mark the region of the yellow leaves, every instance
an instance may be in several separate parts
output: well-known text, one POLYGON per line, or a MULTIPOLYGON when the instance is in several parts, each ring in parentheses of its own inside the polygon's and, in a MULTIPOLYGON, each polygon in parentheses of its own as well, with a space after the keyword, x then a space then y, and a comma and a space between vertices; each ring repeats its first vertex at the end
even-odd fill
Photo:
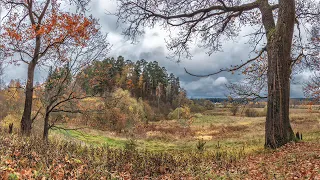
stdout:
POLYGON ((169 113, 168 118, 171 119, 190 119, 191 117, 191 112, 189 107, 185 105, 186 106, 184 106, 177 108, 173 111, 169 113))
POLYGON ((134 111, 133 107, 132 106, 128 106, 130 107, 128 108, 131 113, 134 111))
POLYGON ((144 79, 143 75, 144 74, 140 75, 138 85, 141 90, 143 87, 144 79))

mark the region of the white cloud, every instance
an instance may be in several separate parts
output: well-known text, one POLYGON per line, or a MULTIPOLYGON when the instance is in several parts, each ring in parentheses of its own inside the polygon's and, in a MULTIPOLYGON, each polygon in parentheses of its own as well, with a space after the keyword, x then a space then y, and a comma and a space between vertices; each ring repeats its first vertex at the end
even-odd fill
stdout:
POLYGON ((224 85, 228 83, 228 80, 224 77, 221 77, 217 78, 214 82, 214 86, 219 86, 224 85))

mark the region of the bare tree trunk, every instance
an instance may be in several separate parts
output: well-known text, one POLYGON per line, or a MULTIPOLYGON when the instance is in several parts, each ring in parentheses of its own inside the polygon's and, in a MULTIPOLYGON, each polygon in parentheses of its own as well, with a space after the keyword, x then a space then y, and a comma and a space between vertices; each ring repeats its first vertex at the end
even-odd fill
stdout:
POLYGON ((44 121, 44 127, 43 136, 43 140, 46 142, 48 142, 48 138, 49 128, 49 114, 46 113, 46 115, 44 121))
MULTIPOLYGON (((264 25, 266 29, 268 42, 267 50, 268 56, 268 107, 265 130, 265 147, 273 148, 277 148, 294 139, 294 134, 290 124, 289 115, 290 82, 291 70, 291 48, 294 29, 295 8, 295 4, 294 0, 279 0, 279 14, 276 27, 272 16, 272 12, 265 3, 261 9, 263 16, 264 25)), ((265 1, 267 4, 267 0, 263 0, 265 1)))
POLYGON ((21 133, 28 136, 31 134, 32 124, 31 114, 32 110, 33 94, 33 88, 34 74, 36 63, 35 64, 32 60, 28 66, 28 75, 26 87, 25 96, 25 101, 23 115, 21 121, 21 133))
POLYGON ((12 134, 13 130, 13 123, 10 123, 9 126, 8 133, 11 134, 12 134))

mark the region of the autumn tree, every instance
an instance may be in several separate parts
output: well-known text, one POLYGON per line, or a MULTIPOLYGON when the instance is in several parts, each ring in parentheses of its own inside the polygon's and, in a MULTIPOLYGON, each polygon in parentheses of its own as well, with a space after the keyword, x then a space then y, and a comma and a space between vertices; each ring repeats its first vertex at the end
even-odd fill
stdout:
POLYGON ((44 119, 44 124, 43 139, 47 141, 48 137, 49 129, 54 128, 56 124, 60 119, 58 118, 52 120, 51 114, 63 113, 66 114, 76 114, 84 112, 88 109, 91 109, 88 107, 83 107, 79 101, 97 95, 92 93, 88 95, 81 87, 81 83, 82 70, 89 66, 94 62, 106 56, 109 51, 110 46, 106 39, 106 36, 100 33, 96 33, 94 36, 87 41, 87 47, 80 47, 74 46, 69 48, 64 57, 64 61, 54 60, 50 70, 46 81, 43 85, 42 103, 44 119))
POLYGON ((99 93, 100 95, 111 92, 113 90, 115 82, 114 81, 112 77, 113 77, 112 70, 112 63, 110 63, 110 59, 108 58, 102 61, 95 61, 90 65, 84 68, 80 74, 77 76, 78 80, 81 84, 82 89, 88 94, 94 94, 99 93))
POLYGON ((21 122, 21 132, 26 135, 30 135, 32 126, 31 116, 32 110, 32 100, 34 84, 34 72, 36 67, 44 65, 56 57, 57 61, 64 61, 64 57, 70 46, 76 46, 83 47, 87 46, 87 40, 97 33, 97 21, 91 17, 86 17, 82 14, 75 14, 68 12, 64 12, 61 4, 70 2, 72 4, 79 5, 84 9, 88 1, 86 0, 73 0, 69 1, 57 0, 47 0, 43 1, 33 0, 18 1, 6 0, 0 0, 0 5, 4 7, 6 12, 3 22, 2 20, 0 46, 4 52, 5 59, 10 63, 18 64, 23 63, 27 64, 28 70, 26 84, 24 110, 21 122))
POLYGON ((137 61, 136 61, 133 67, 132 80, 133 85, 134 83, 134 89, 133 94, 136 96, 142 97, 142 88, 143 82, 142 84, 143 79, 143 75, 142 70, 143 60, 139 60, 137 61))
POLYGON ((253 50, 257 55, 241 64, 226 68, 204 76, 214 75, 224 71, 229 72, 233 72, 248 67, 260 60, 262 64, 265 63, 265 71, 267 84, 268 100, 268 106, 265 131, 265 147, 276 148, 294 139, 294 134, 289 121, 289 112, 290 80, 294 66, 309 55, 306 51, 307 46, 303 43, 307 42, 302 39, 302 25, 306 29, 305 33, 308 33, 308 28, 310 24, 316 24, 319 20, 319 2, 314 0, 285 0, 273 1, 267 0, 243 1, 230 0, 226 1, 220 0, 194 0, 176 1, 154 0, 118 0, 119 6, 117 14, 119 21, 128 24, 123 33, 134 41, 143 33, 145 27, 155 27, 155 25, 160 25, 171 32, 167 46, 179 59, 183 57, 191 57, 190 50, 190 45, 195 44, 207 49, 209 54, 221 49, 222 42, 222 38, 227 38, 232 39, 239 35, 241 28, 248 25, 258 29, 250 34, 252 38, 253 50), (295 34, 295 25, 297 31, 295 34))
POLYGON ((155 106, 160 107, 160 103, 167 103, 173 104, 173 100, 179 95, 180 88, 179 78, 176 77, 171 73, 169 77, 165 68, 160 66, 157 61, 148 62, 144 60, 139 60, 135 62, 128 60, 124 60, 124 57, 121 56, 117 58, 107 58, 102 61, 96 61, 82 71, 82 76, 78 76, 81 82, 81 86, 88 94, 92 93, 109 94, 118 88, 122 88, 124 90, 129 90, 136 99, 142 98, 143 100, 147 100, 155 106))

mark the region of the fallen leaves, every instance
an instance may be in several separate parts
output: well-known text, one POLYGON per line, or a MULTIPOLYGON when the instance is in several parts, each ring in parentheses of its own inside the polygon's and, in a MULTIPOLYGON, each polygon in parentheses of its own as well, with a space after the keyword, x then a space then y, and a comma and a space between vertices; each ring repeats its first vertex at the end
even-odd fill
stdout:
MULTIPOLYGON (((278 149, 273 152, 269 152, 261 154, 251 155, 233 165, 234 168, 241 167, 241 169, 232 175, 239 178, 245 178, 266 179, 320 179, 320 145, 315 143, 307 142, 300 142, 298 143, 290 143, 278 149)), ((230 170, 226 170, 221 173, 221 175, 225 175, 230 170)))
POLYGON ((135 179, 139 177, 147 179, 175 179, 179 178, 190 179, 295 179, 320 179, 320 143, 308 142, 290 143, 274 151, 266 150, 258 153, 250 154, 239 159, 227 160, 227 156, 221 156, 217 159, 217 154, 197 154, 191 153, 187 155, 180 152, 171 152, 171 154, 161 154, 130 152, 108 149, 102 150, 102 147, 91 148, 78 146, 67 142, 60 144, 58 141, 48 145, 41 145, 41 141, 21 141, 21 137, 13 136, 10 138, 3 137, 0 132, 0 177, 4 179, 46 179, 50 178, 55 179, 109 179, 112 177, 123 179, 135 179))

